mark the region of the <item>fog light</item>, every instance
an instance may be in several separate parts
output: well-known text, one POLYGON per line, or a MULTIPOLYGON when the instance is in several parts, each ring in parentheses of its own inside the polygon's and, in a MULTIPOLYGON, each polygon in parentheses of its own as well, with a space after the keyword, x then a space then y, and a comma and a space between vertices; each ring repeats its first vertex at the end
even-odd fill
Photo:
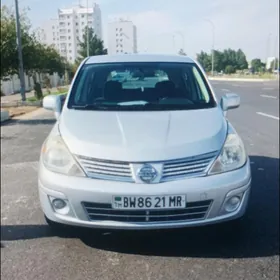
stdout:
POLYGON ((241 198, 237 196, 234 196, 227 200, 227 201, 225 205, 225 210, 228 212, 232 212, 236 210, 239 206, 241 202, 241 198))
POLYGON ((67 205, 65 201, 61 199, 54 199, 52 202, 53 207, 58 210, 64 209, 63 208, 67 205))

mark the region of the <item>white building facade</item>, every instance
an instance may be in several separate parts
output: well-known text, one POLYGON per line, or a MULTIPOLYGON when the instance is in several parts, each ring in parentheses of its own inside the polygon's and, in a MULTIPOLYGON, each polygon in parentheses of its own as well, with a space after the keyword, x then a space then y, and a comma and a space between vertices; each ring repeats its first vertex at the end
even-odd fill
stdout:
MULTIPOLYGON (((271 67, 272 62, 277 58, 275 57, 268 57, 267 60, 266 65, 266 69, 270 69, 271 67)), ((274 71, 275 67, 276 66, 277 69, 277 65, 276 64, 275 66, 274 64, 274 69, 273 69, 274 71)), ((273 68, 273 65, 272 66, 273 68)))
POLYGON ((133 22, 128 20, 123 20, 122 19, 108 23, 108 54, 112 55, 117 54, 133 53, 137 53, 137 29, 135 25, 133 25, 133 22))
POLYGON ((50 19, 50 20, 44 23, 41 30, 39 31, 37 35, 39 40, 43 42, 48 45, 54 45, 58 51, 59 49, 59 28, 58 19, 50 19))
POLYGON ((66 57, 69 62, 74 63, 77 57, 78 57, 79 41, 82 41, 83 36, 86 26, 92 27, 94 31, 98 38, 102 40, 102 34, 101 11, 99 5, 93 3, 93 7, 86 7, 80 6, 74 7, 67 9, 58 9, 58 18, 50 20, 43 25, 43 32, 41 32, 40 36, 43 42, 49 45, 54 45, 59 52, 62 56, 66 57))

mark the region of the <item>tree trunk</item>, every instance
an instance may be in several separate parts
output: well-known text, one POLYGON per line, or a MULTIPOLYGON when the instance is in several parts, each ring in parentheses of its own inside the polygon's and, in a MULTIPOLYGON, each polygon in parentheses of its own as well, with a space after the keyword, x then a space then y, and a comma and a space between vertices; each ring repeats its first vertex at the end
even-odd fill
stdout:
POLYGON ((43 98, 43 94, 41 86, 39 82, 37 82, 36 73, 33 74, 34 86, 34 94, 37 100, 41 100, 43 98))

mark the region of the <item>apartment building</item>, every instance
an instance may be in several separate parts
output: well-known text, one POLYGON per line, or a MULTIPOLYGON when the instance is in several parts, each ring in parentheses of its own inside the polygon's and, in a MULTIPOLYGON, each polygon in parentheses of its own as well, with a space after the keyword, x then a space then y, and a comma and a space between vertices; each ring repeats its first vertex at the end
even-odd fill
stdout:
POLYGON ((40 36, 43 42, 50 45, 54 45, 61 55, 67 58, 68 61, 74 63, 78 55, 79 43, 82 40, 84 32, 86 26, 92 27, 96 35, 102 40, 102 34, 101 11, 99 5, 93 3, 93 7, 85 7, 80 5, 67 9, 59 9, 57 19, 52 19, 47 22, 43 25, 43 30, 40 36))
POLYGON ((108 24, 108 54, 116 54, 133 53, 137 53, 137 29, 133 22, 128 20, 118 19, 120 20, 113 21, 108 24))
POLYGON ((59 28, 58 19, 50 19, 50 20, 44 23, 41 29, 37 32, 37 36, 40 41, 43 42, 48 45, 54 45, 57 50, 59 50, 59 28))

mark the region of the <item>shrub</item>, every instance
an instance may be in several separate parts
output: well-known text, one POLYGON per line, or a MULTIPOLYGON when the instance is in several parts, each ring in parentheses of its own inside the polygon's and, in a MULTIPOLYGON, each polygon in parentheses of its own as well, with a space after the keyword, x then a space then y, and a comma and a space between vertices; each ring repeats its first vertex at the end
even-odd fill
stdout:
POLYGON ((227 65, 225 69, 225 73, 227 74, 231 74, 235 73, 235 70, 233 66, 231 65, 227 65))

